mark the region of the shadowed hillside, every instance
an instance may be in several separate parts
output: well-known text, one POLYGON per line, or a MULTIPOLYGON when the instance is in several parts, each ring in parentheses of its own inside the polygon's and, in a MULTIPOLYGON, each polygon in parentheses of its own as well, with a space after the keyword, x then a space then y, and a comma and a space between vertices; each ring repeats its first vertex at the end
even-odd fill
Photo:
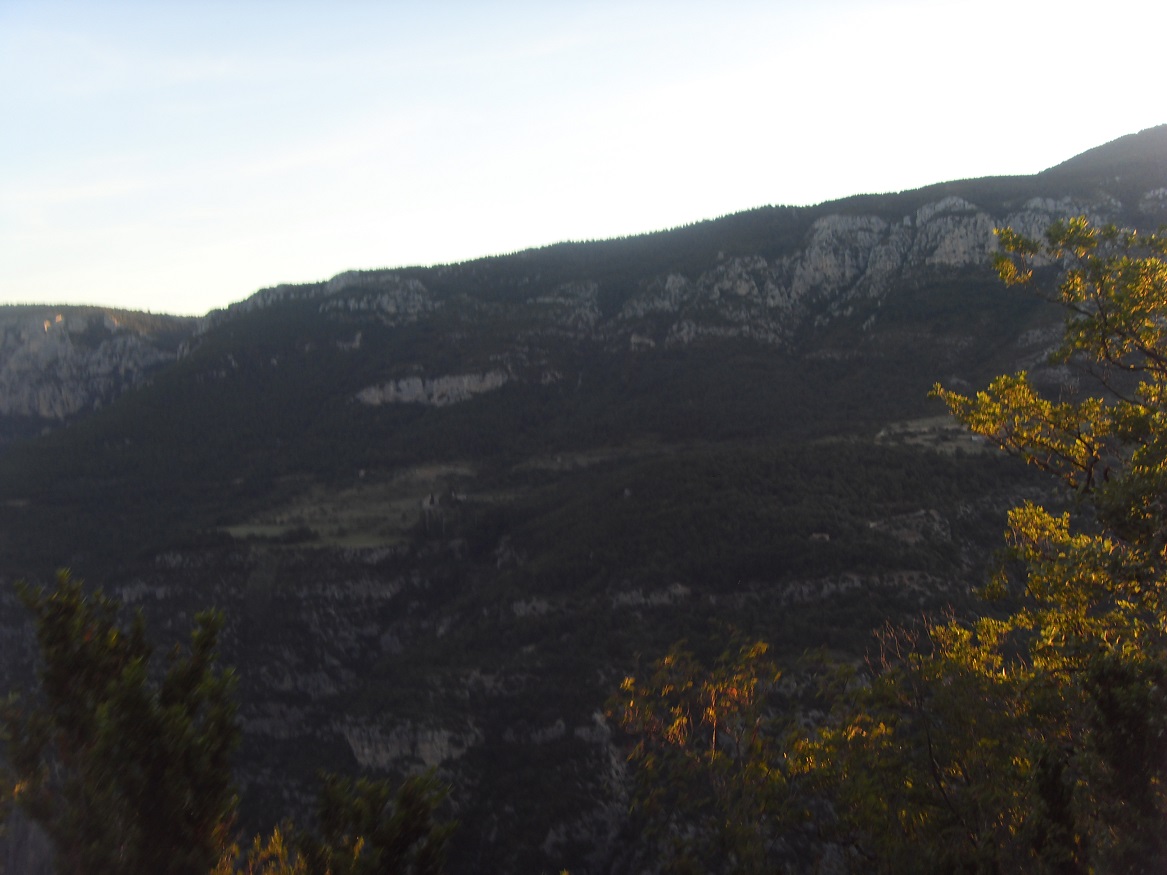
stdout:
MULTIPOLYGON (((16 407, 18 376, 0 385, 0 411, 22 419, 7 434, 49 433, 9 444, 0 455, 0 575, 42 580, 62 565, 142 608, 159 634, 187 627, 192 612, 212 604, 227 611, 226 654, 241 676, 243 815, 253 829, 310 808, 316 769, 396 774, 433 766, 451 785, 460 822, 453 871, 628 872, 640 838, 628 832, 626 762, 601 707, 626 674, 684 638, 697 653, 716 654, 731 633, 775 641, 776 658, 789 664, 810 647, 859 658, 884 619, 967 605, 999 542, 1005 508, 1046 487, 957 428, 926 395, 934 382, 965 389, 1022 366, 1043 386, 1073 393, 1084 376, 1045 360, 1060 336, 1060 317, 1039 300, 1002 288, 992 271, 993 228, 1007 223, 1034 235, 1060 215, 1153 226, 1167 200, 1167 128, 1156 128, 1091 151, 1036 176, 963 181, 803 208, 768 207, 668 231, 610 241, 571 243, 444 267, 346 272, 323 284, 275 287, 193 323, 68 312, 61 328, 7 328, 0 378, 22 360, 71 399, 100 372, 118 375, 74 408, 16 407)), ((5 665, 14 680, 28 675, 29 648, 21 614, 4 594, 5 665)), ((5 307, 6 324, 32 325, 41 315, 5 307)))

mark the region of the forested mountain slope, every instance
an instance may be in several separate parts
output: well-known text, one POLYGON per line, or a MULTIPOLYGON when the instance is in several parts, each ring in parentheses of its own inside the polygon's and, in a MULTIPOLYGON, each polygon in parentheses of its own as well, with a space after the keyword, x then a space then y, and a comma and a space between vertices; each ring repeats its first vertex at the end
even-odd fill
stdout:
MULTIPOLYGON (((628 871, 639 839, 628 831, 624 754, 601 710, 626 673, 684 638, 697 652, 718 653, 733 635, 768 638, 788 665, 810 647, 858 657, 883 619, 968 603, 1000 538, 1004 509, 1046 486, 953 426, 927 392, 933 384, 978 388, 993 374, 1029 367, 1038 383, 1073 393, 1082 375, 1044 362, 1060 334, 1060 316, 1039 300, 1001 287, 991 269, 995 227, 1007 224, 1034 235, 1060 215, 1145 227, 1167 220, 1167 126, 1116 141, 1035 176, 963 181, 803 208, 768 207, 675 230, 617 240, 564 244, 456 265, 344 273, 325 283, 271 288, 195 324, 136 314, 132 335, 105 316, 0 311, 11 323, 0 360, 0 409, 12 435, 51 431, 0 450, 0 576, 41 580, 61 565, 144 609, 159 636, 188 627, 191 613, 211 604, 227 611, 226 655, 241 675, 243 812, 256 828, 309 807, 316 768, 392 773, 433 765, 451 785, 460 822, 454 871, 628 871), (59 399, 78 399, 95 374, 116 374, 77 403, 18 405, 19 366, 55 380, 59 399)), ((14 682, 28 675, 31 645, 8 586, 2 593, 4 665, 14 682)))

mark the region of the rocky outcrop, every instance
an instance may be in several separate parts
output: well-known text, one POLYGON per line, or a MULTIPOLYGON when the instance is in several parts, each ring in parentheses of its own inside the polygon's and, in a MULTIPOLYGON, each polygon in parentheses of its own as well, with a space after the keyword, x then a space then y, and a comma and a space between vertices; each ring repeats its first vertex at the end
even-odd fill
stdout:
POLYGON ((193 329, 195 320, 83 308, 0 307, 0 415, 41 418, 50 424, 101 406, 145 381, 154 370, 176 359, 176 344, 166 342, 193 329))
POLYGON ((441 307, 441 302, 437 301, 420 281, 381 271, 359 272, 340 273, 325 285, 324 291, 329 297, 320 304, 319 311, 326 314, 371 314, 387 325, 397 325, 409 323, 441 307))
POLYGON ((398 403, 415 403, 439 407, 460 403, 480 394, 496 390, 509 382, 508 373, 501 371, 489 371, 484 373, 441 376, 433 378, 407 377, 362 389, 355 396, 363 404, 373 406, 398 403))
POLYGON ((303 284, 283 284, 262 289, 242 301, 210 312, 198 322, 197 334, 204 334, 221 324, 238 316, 289 302, 320 300, 319 311, 326 314, 359 313, 375 315, 387 324, 402 324, 438 308, 440 304, 420 281, 389 270, 344 271, 326 282, 303 284))
POLYGON ((482 743, 483 738, 481 731, 471 726, 458 733, 445 728, 417 726, 409 722, 390 728, 377 724, 357 724, 350 722, 338 722, 333 729, 346 740, 353 756, 362 769, 384 769, 413 763, 428 768, 446 765, 460 758, 469 748, 482 743))
MULTIPOLYGON (((756 255, 725 257, 695 275, 670 272, 641 282, 638 290, 622 299, 613 318, 607 318, 599 302, 604 291, 598 281, 585 275, 538 294, 487 305, 468 294, 459 305, 462 318, 497 317, 515 321, 514 339, 558 335, 584 340, 619 341, 620 347, 641 350, 708 339, 747 338, 775 345, 788 345, 808 320, 819 326, 854 312, 854 301, 881 301, 897 285, 916 282, 939 271, 985 269, 996 246, 993 228, 1008 225, 1030 236, 1040 235, 1053 219, 1084 214, 1096 222, 1110 221, 1120 214, 1124 205, 1109 195, 1094 199, 1034 197, 1003 213, 992 213, 965 197, 950 195, 923 204, 898 218, 850 213, 826 213, 810 220, 801 245, 775 258, 756 255)), ((203 333, 235 316, 287 302, 315 300, 321 317, 358 323, 370 319, 391 327, 411 324, 451 305, 417 278, 392 269, 342 272, 325 283, 274 286, 204 318, 198 330, 203 333)), ((477 392, 471 375, 428 379, 408 378, 361 391, 363 403, 455 403, 477 392)), ((440 267, 435 274, 444 284, 459 276, 471 288, 483 280, 477 266, 440 267)), ((1156 216, 1167 210, 1163 188, 1146 192, 1136 206, 1141 215, 1156 216)), ((538 285, 538 275, 522 277, 517 286, 538 285)))
POLYGON ((1157 188, 1145 193, 1141 199, 1138 208, 1140 213, 1155 221, 1167 221, 1167 188, 1157 188))
MULTIPOLYGON (((806 233, 802 247, 772 260, 756 256, 728 258, 692 278, 674 272, 652 280, 622 306, 615 332, 637 337, 631 348, 650 348, 659 342, 682 345, 709 338, 745 337, 781 345, 789 342, 809 317, 819 326, 852 312, 855 300, 883 300, 897 285, 915 282, 938 271, 985 269, 996 247, 994 228, 1008 225, 1030 236, 1040 235, 1054 219, 1085 214, 1097 223, 1111 220, 1122 206, 1113 199, 1089 202, 1068 198, 1033 198, 1007 214, 993 215, 961 197, 950 196, 928 203, 892 222, 873 215, 829 214, 814 220, 806 233), (642 328, 645 320, 674 317, 669 325, 655 334, 642 328)), ((1143 212, 1153 211, 1162 199, 1152 191, 1143 198, 1143 212)))
MULTIPOLYGON (((504 344, 480 357, 482 371, 434 376, 409 375, 363 388, 354 397, 365 405, 413 403, 439 407, 460 403, 519 379, 524 382, 558 382, 564 375, 554 360, 554 338, 597 342, 638 353, 703 341, 745 338, 776 346, 789 346, 807 325, 821 327, 859 312, 870 324, 876 307, 895 289, 954 271, 985 269, 995 248, 994 227, 1009 225, 1030 236, 1040 235, 1054 218, 1084 214, 1098 223, 1120 216, 1123 205, 1108 195, 1094 199, 1034 197, 998 216, 964 197, 950 195, 923 204, 898 218, 850 213, 821 213, 808 223, 801 244, 779 256, 743 255, 721 258, 698 273, 667 272, 644 280, 605 314, 602 283, 586 276, 526 296, 478 300, 472 293, 460 297, 457 317, 466 326, 492 319, 504 344)), ((338 350, 361 351, 365 326, 372 324, 395 328, 419 322, 453 306, 449 291, 438 295, 419 279, 400 270, 342 272, 325 283, 274 286, 196 321, 84 308, 10 308, 0 312, 0 416, 24 417, 50 424, 91 411, 146 380, 153 371, 190 352, 216 326, 244 314, 291 302, 310 302, 321 320, 343 322, 351 332, 331 342, 338 350)), ((1143 216, 1167 215, 1167 188, 1147 190, 1131 208, 1143 216)), ((467 281, 481 282, 474 266, 441 268, 432 276, 446 285, 461 270, 467 281)), ((539 285, 538 275, 518 279, 518 287, 539 285)))
POLYGON ((599 286, 591 281, 565 284, 557 288, 553 293, 537 297, 527 302, 551 323, 576 334, 587 335, 595 328, 601 316, 598 300, 599 286))

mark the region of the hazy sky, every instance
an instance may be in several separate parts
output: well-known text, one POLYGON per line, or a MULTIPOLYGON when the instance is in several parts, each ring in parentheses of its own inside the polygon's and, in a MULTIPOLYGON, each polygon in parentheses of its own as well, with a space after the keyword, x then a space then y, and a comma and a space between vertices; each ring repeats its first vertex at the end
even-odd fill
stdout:
POLYGON ((161 312, 202 314, 272 284, 325 279, 343 270, 456 261, 573 239, 601 238, 665 228, 766 204, 809 204, 862 192, 896 191, 956 178, 1037 172, 1096 145, 1167 121, 1162 88, 1167 2, 980 0, 704 2, 297 2, 290 0, 79 2, 0 0, 0 302, 95 303, 161 312))

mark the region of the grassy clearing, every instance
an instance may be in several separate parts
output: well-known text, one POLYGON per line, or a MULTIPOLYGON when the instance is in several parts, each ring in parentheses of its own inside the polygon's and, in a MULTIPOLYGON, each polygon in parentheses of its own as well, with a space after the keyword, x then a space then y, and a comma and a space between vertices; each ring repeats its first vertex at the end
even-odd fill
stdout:
POLYGON ((876 444, 914 446, 952 455, 958 450, 967 453, 984 453, 992 451, 994 447, 979 436, 972 434, 948 414, 890 423, 876 435, 876 444))
POLYGON ((465 464, 419 465, 389 475, 367 471, 352 485, 338 489, 315 484, 309 486, 291 502, 258 515, 242 524, 224 529, 234 538, 293 542, 309 540, 319 546, 342 547, 369 547, 396 546, 406 542, 429 506, 438 504, 450 496, 461 495, 476 475, 475 468, 465 464))

